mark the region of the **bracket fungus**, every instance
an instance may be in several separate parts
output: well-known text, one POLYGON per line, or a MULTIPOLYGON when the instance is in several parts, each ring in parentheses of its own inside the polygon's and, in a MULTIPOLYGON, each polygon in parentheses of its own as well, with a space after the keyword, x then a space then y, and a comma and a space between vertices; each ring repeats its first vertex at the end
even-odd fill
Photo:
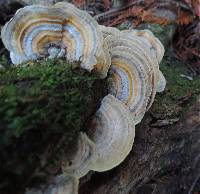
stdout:
POLYGON ((96 162, 97 154, 97 152, 96 147, 94 142, 88 138, 86 134, 82 133, 80 133, 78 138, 78 142, 77 145, 73 146, 74 149, 69 153, 66 153, 67 157, 63 160, 62 165, 63 163, 62 167, 64 174, 72 174, 76 177, 80 178, 87 174, 90 169, 91 171, 91 165, 96 162))
POLYGON ((154 58, 157 59, 158 63, 160 63, 164 55, 164 48, 160 41, 156 38, 150 30, 132 30, 128 32, 135 34, 137 36, 142 38, 142 39, 146 44, 147 46, 148 44, 152 52, 150 53, 152 53, 152 57, 156 57, 154 58))
MULTIPOLYGON (((71 4, 62 2, 49 7, 37 5, 24 7, 18 11, 15 15, 2 29, 2 37, 4 45, 10 52, 11 59, 14 64, 18 65, 30 60, 36 60, 42 58, 65 58, 70 61, 75 61, 80 60, 81 67, 92 73, 95 72, 100 75, 100 78, 106 78, 108 82, 108 88, 109 94, 102 99, 101 106, 93 117, 86 133, 80 133, 77 139, 77 145, 71 150, 66 155, 62 162, 63 175, 55 181, 55 183, 42 193, 48 194, 53 193, 77 193, 77 185, 78 179, 85 175, 91 170, 102 172, 114 168, 124 160, 131 150, 134 142, 135 132, 135 127, 142 119, 145 113, 151 106, 155 98, 156 92, 162 92, 166 86, 166 81, 162 73, 158 68, 164 54, 164 48, 160 42, 150 31, 146 30, 141 31, 135 30, 129 30, 121 31, 117 29, 98 25, 94 19, 87 13, 78 9, 71 4), (70 176, 74 179, 68 184, 61 184, 66 177, 68 181, 70 176)), ((30 194, 30 189, 26 194, 30 194)))
POLYGON ((120 32, 121 31, 116 28, 112 27, 108 27, 101 25, 99 25, 99 27, 103 35, 104 39, 108 36, 110 35, 117 36, 120 32))
POLYGON ((109 56, 103 48, 103 37, 98 29, 98 25, 94 19, 87 13, 78 9, 73 5, 69 3, 58 3, 53 6, 47 6, 37 5, 27 6, 18 10, 12 19, 3 27, 1 35, 4 45, 10 52, 10 56, 13 64, 17 65, 30 60, 34 60, 46 57, 52 58, 65 57, 70 61, 81 61, 81 67, 90 71, 95 70, 99 73, 101 77, 105 77, 110 65, 110 61, 109 56))
POLYGON ((142 119, 145 113, 150 107, 154 100, 156 92, 158 91, 162 92, 164 90, 166 83, 164 77, 159 69, 159 63, 164 53, 164 49, 162 45, 158 39, 154 37, 150 31, 143 31, 144 33, 134 30, 128 30, 116 33, 116 30, 112 30, 112 28, 109 28, 106 33, 106 28, 101 28, 110 51, 112 64, 110 68, 108 77, 109 89, 110 93, 126 104, 129 108, 134 118, 135 124, 138 124, 142 119))
MULTIPOLYGON (((130 30, 124 33, 129 33, 136 36, 142 40, 144 44, 144 47, 147 47, 150 51, 151 55, 151 59, 155 60, 154 61, 154 66, 158 68, 159 70, 159 63, 161 62, 164 55, 164 48, 162 44, 158 38, 156 38, 150 30, 130 30)), ((156 81, 157 79, 157 87, 156 92, 163 92, 165 88, 166 84, 166 81, 161 71, 157 71, 156 76, 157 76, 156 81)), ((141 45, 143 45, 142 43, 141 45)))
POLYGON ((81 133, 78 139, 78 144, 73 154, 70 153, 68 157, 63 162, 63 172, 66 174, 72 174, 79 178, 87 174, 88 170, 100 171, 98 172, 106 171, 113 168, 118 165, 124 160, 131 150, 134 141, 135 133, 135 124, 131 115, 129 111, 123 103, 119 100, 110 94, 105 96, 101 103, 100 107, 94 116, 90 125, 90 129, 88 131, 88 135, 81 133))
POLYGON ((131 115, 129 111, 123 103, 113 96, 109 94, 101 101, 101 106, 95 115, 91 125, 91 129, 89 131, 89 136, 96 146, 97 150, 97 160, 93 164, 91 169, 99 172, 106 171, 113 168, 118 165, 124 160, 131 150, 134 141, 135 133, 135 128, 133 120, 131 115))

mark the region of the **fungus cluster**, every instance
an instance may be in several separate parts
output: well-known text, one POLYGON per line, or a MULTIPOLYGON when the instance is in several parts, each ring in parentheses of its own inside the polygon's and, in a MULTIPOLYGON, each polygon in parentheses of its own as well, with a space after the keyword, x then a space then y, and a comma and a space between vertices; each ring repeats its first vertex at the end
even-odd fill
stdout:
POLYGON ((87 13, 78 9, 71 4, 62 2, 49 7, 38 5, 28 6, 18 10, 14 17, 2 28, 2 39, 5 46, 10 52, 10 56, 14 65, 19 65, 30 60, 36 60, 42 58, 64 58, 70 61, 75 61, 80 60, 80 67, 98 75, 100 79, 107 78, 109 94, 103 98, 101 105, 93 117, 89 128, 86 133, 80 133, 77 141, 76 149, 65 158, 62 163, 63 174, 58 176, 47 186, 43 186, 38 189, 30 189, 25 193, 30 194, 42 193, 49 194, 74 194, 78 192, 78 180, 92 170, 101 172, 109 170, 120 164, 126 157, 132 148, 134 142, 135 132, 135 125, 141 121, 145 113, 151 106, 154 100, 156 92, 162 92, 166 84, 165 78, 159 69, 159 65, 164 54, 164 48, 158 39, 148 30, 141 31, 135 30, 131 30, 121 31, 115 28, 101 26, 87 13))

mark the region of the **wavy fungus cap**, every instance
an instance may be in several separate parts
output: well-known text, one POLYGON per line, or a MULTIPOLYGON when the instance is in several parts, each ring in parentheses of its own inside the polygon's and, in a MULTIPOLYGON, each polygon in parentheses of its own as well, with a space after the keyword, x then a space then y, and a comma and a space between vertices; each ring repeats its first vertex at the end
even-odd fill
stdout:
POLYGON ((126 33, 134 35, 140 38, 146 46, 150 48, 151 54, 152 57, 156 59, 157 59, 157 61, 158 65, 161 61, 164 55, 164 48, 162 44, 159 39, 155 37, 153 33, 149 30, 139 30, 133 29, 135 30, 127 30, 125 31, 126 33))
POLYGON ((13 63, 17 65, 30 60, 34 60, 45 57, 54 58, 66 57, 70 61, 81 61, 81 67, 89 71, 95 70, 102 77, 106 76, 110 63, 110 59, 107 51, 103 49, 103 37, 95 20, 87 13, 78 9, 70 3, 58 3, 53 6, 48 6, 36 5, 28 6, 18 10, 12 19, 3 27, 1 35, 4 45, 10 52, 10 56, 13 63))
POLYGON ((96 113, 93 121, 92 122, 91 128, 88 135, 95 144, 97 151, 97 159, 91 167, 91 169, 100 172, 112 169, 121 163, 127 156, 131 150, 133 145, 135 134, 135 129, 134 122, 130 113, 126 106, 123 103, 113 96, 109 94, 102 100, 100 109, 96 113))
POLYGON ((102 33, 104 38, 105 38, 110 35, 116 36, 120 34, 122 32, 118 29, 113 27, 108 27, 101 25, 99 25, 99 27, 102 33))
POLYGON ((133 120, 129 110, 123 103, 110 94, 103 98, 100 107, 96 113, 93 119, 89 130, 88 135, 81 133, 78 138, 78 143, 77 147, 70 157, 63 161, 63 165, 62 168, 65 175, 73 174, 74 177, 80 178, 87 174, 91 170, 98 171, 100 172, 112 169, 118 165, 124 160, 131 150, 134 142, 135 132, 135 124, 133 120))
POLYGON ((143 117, 147 109, 147 105, 152 94, 153 88, 155 84, 154 77, 154 70, 152 66, 149 58, 144 56, 148 56, 144 49, 141 48, 141 45, 136 42, 132 43, 131 39, 130 39, 123 35, 117 37, 109 36, 106 38, 110 47, 110 50, 112 63, 111 67, 109 71, 108 80, 109 90, 111 94, 115 96, 127 106, 131 112, 134 118, 135 123, 139 123, 143 117))
POLYGON ((108 86, 109 92, 122 102, 128 107, 132 114, 135 122, 135 124, 139 123, 142 119, 145 113, 151 106, 155 98, 156 92, 161 92, 164 90, 166 83, 164 77, 159 69, 159 62, 161 59, 164 52, 163 47, 159 40, 155 38, 153 34, 148 31, 141 31, 131 30, 121 31, 111 28, 101 27, 101 30, 104 36, 104 39, 108 46, 110 52, 112 64, 109 71, 108 78, 108 86))
MULTIPOLYGON (((81 177, 85 176, 91 168, 91 165, 96 162, 97 154, 97 152, 95 144, 88 138, 86 134, 82 133, 80 133, 78 137, 78 145, 74 145, 72 146, 76 148, 75 149, 74 153, 70 156, 64 160, 63 159, 62 165, 62 169, 64 173, 69 175, 72 174, 76 177, 80 178, 81 177)), ((66 155, 68 154, 67 152, 66 155)))

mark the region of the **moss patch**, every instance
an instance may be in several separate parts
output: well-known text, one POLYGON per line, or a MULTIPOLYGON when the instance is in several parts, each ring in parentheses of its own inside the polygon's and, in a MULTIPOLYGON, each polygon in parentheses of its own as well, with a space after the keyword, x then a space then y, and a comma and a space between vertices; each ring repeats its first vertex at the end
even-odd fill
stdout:
POLYGON ((164 92, 160 94, 158 93, 155 100, 154 104, 151 110, 151 113, 155 116, 165 119, 171 119, 183 117, 185 112, 198 95, 200 95, 200 77, 195 77, 192 81, 184 77, 185 74, 186 76, 190 75, 190 73, 189 69, 180 61, 174 57, 172 51, 168 50, 165 55, 161 64, 160 63, 160 68, 164 75, 167 81, 167 85, 165 90, 164 92))
POLYGON ((44 167, 48 160, 56 159, 55 153, 59 153, 61 146, 67 147, 69 143, 83 127, 84 122, 92 115, 97 105, 97 101, 94 102, 93 93, 94 95, 93 86, 96 80, 96 77, 80 69, 73 69, 71 64, 67 64, 65 61, 59 60, 55 61, 47 60, 26 64, 22 67, 4 69, 0 69, 0 155, 0 172, 1 176, 0 181, 0 193, 9 193, 10 188, 14 190, 21 186, 30 174, 34 173, 36 169, 44 167))
POLYGON ((10 63, 7 56, 5 55, 7 54, 4 54, 0 56, 0 65, 3 67, 9 67, 10 65, 10 63))

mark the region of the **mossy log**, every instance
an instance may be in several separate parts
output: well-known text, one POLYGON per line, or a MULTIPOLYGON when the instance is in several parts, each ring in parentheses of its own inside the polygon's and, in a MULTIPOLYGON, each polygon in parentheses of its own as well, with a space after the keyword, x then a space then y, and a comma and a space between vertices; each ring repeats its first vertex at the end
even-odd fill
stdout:
POLYGON ((84 124, 94 113, 97 108, 101 94, 97 98, 97 94, 101 91, 95 92, 95 86, 98 82, 97 78, 93 75, 78 68, 74 68, 75 64, 69 64, 61 60, 54 61, 44 60, 43 61, 26 64, 22 67, 0 69, 0 160, 0 193, 3 194, 15 193, 26 185, 33 176, 43 171, 53 175, 60 172, 60 164, 62 156, 69 148, 71 141, 76 138, 78 132, 85 129, 84 124))
MULTIPOLYGON (((27 67, 0 69, 0 168, 0 194, 22 194, 24 190, 30 183, 39 184, 47 177, 60 173, 60 163, 64 154, 69 148, 72 139, 76 138, 78 131, 86 129, 85 124, 97 108, 101 98, 106 90, 95 76, 77 69, 73 69, 71 65, 61 60, 57 61, 45 61, 27 64, 27 67)), ((200 155, 200 103, 199 99, 200 91, 200 77, 193 78, 186 66, 176 59, 169 48, 161 65, 161 69, 166 77, 167 81, 167 87, 164 93, 157 95, 153 106, 146 115, 141 124, 136 127, 136 136, 133 149, 126 160, 119 166, 112 170, 104 173, 97 173, 91 172, 85 177, 81 179, 79 194, 180 194, 191 194, 200 191, 199 185, 200 169, 199 163, 200 155)), ((24 5, 19 1, 2 1, 0 3, 0 25, 4 24, 18 8, 24 5)), ((160 37, 166 48, 170 47, 172 36, 170 28, 161 28, 156 25, 156 35, 160 37)), ((5 56, 0 59, 0 65, 9 66, 5 56)), ((0 42, 0 55, 6 51, 0 42)))

